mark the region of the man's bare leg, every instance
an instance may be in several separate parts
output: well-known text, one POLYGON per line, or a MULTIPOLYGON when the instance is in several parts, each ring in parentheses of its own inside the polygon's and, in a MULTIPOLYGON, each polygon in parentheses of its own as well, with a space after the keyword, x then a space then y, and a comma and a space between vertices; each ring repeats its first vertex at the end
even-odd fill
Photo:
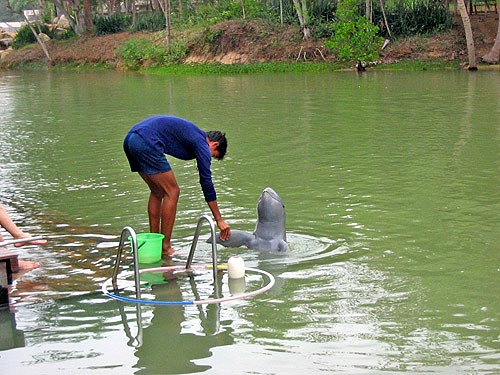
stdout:
POLYGON ((150 229, 150 233, 160 233, 161 208, 162 204, 162 197, 156 192, 151 191, 148 202, 148 213, 150 229))
POLYGON ((151 232, 160 232, 165 235, 163 243, 163 253, 166 255, 171 255, 175 252, 171 245, 171 238, 176 215, 177 204, 180 191, 173 173, 174 172, 170 171, 151 175, 140 174, 150 188, 151 192, 148 204, 148 212, 151 232))

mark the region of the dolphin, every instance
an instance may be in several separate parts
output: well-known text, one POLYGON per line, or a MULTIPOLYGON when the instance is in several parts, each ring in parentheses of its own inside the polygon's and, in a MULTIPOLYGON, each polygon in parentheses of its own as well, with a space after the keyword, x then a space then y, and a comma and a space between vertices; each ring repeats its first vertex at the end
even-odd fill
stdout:
POLYGON ((257 206, 257 221, 255 229, 253 233, 239 230, 231 230, 231 234, 229 239, 224 241, 220 240, 220 233, 216 233, 216 243, 228 247, 236 247, 245 246, 250 249, 268 252, 285 252, 289 249, 286 241, 285 220, 285 207, 281 198, 271 187, 266 187, 262 192, 259 198, 257 206))

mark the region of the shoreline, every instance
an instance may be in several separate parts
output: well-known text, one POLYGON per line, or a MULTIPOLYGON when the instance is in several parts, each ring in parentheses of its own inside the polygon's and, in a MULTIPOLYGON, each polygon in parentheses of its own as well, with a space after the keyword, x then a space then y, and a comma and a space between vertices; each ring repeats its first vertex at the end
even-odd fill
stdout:
MULTIPOLYGON (((289 73, 316 73, 350 71, 357 72, 356 67, 347 67, 337 63, 299 62, 295 63, 283 62, 272 62, 245 64, 232 64, 228 65, 208 63, 190 64, 181 64, 130 70, 117 69, 103 64, 81 64, 69 63, 53 65, 48 65, 43 62, 18 64, 14 67, 4 68, 0 67, 0 73, 17 72, 39 72, 43 71, 62 72, 87 72, 110 71, 150 75, 195 75, 228 74, 289 73)), ((453 61, 434 59, 424 60, 405 60, 396 62, 371 64, 366 67, 366 72, 373 71, 414 71, 467 70, 467 65, 458 59, 453 61)), ((478 63, 478 71, 500 71, 500 65, 495 65, 483 63, 478 63)))

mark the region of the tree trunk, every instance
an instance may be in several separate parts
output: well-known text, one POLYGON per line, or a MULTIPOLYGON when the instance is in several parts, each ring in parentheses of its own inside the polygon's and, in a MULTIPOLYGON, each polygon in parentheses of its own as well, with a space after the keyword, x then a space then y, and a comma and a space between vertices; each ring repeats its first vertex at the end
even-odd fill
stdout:
POLYGON ((387 30, 390 39, 391 38, 392 40, 392 35, 390 29, 387 19, 385 11, 385 6, 384 8, 383 0, 380 0, 380 5, 384 21, 385 26, 387 30))
POLYGON ((76 30, 75 28, 75 33, 80 36, 84 34, 86 30, 85 29, 85 16, 83 7, 81 5, 80 0, 71 0, 67 2, 71 5, 71 7, 70 11, 74 16, 75 24, 76 30))
POLYGON ((84 21, 84 32, 88 34, 92 33, 93 29, 92 14, 92 10, 90 0, 83 0, 84 21))
POLYGON ((372 4, 372 0, 365 0, 365 14, 366 18, 369 22, 373 22, 373 17, 372 4))
POLYGON ((308 14, 306 0, 301 0, 300 4, 298 0, 293 0, 294 7, 297 13, 299 20, 300 25, 303 35, 303 39, 305 40, 309 39, 310 35, 310 31, 308 27, 308 14))
POLYGON ((165 0, 164 7, 164 12, 166 24, 166 40, 168 51, 170 51, 171 45, 171 33, 170 14, 170 0, 165 0))
POLYGON ((109 0, 107 1, 108 15, 113 15, 116 11, 117 6, 116 5, 116 1, 114 0, 109 0))
POLYGON ((465 32, 468 53, 469 65, 468 70, 477 70, 477 65, 475 53, 475 49, 472 31, 469 15, 464 0, 457 0, 458 7, 462 20, 465 32))
POLYGON ((490 51, 487 54, 482 57, 482 61, 492 64, 498 64, 500 60, 500 19, 499 17, 497 32, 494 44, 490 51))
POLYGON ((246 19, 246 15, 244 3, 244 0, 240 0, 242 9, 242 19, 246 19))
POLYGON ((281 0, 279 1, 280 11, 280 23, 282 27, 284 24, 283 7, 283 0, 281 0))
POLYGON ((137 18, 136 15, 137 9, 135 0, 132 0, 131 3, 132 20, 132 24, 135 25, 136 23, 137 18))

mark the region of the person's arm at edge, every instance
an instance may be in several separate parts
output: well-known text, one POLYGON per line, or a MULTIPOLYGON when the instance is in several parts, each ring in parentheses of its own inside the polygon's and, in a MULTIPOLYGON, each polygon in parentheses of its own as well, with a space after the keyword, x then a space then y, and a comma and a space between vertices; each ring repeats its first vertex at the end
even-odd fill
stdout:
POLYGON ((21 238, 29 236, 23 232, 12 220, 4 207, 0 205, 0 226, 4 227, 14 238, 21 238))
POLYGON ((222 216, 218 207, 218 204, 216 200, 208 202, 207 203, 212 213, 215 220, 220 231, 220 237, 222 241, 229 239, 230 235, 230 227, 225 221, 222 217, 222 216))

